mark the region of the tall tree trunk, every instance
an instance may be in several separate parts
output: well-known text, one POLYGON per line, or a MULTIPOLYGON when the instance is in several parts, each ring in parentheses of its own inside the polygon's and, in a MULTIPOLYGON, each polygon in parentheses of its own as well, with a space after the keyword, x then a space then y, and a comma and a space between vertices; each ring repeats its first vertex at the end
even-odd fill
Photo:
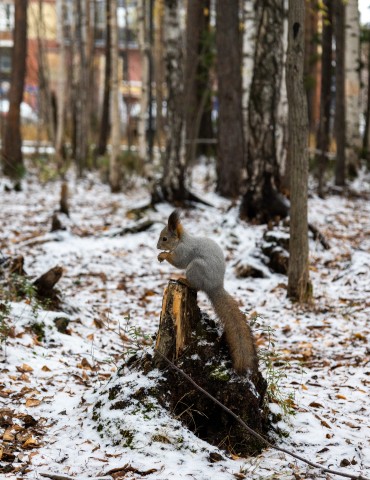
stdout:
POLYGON ((146 4, 145 0, 138 0, 138 17, 137 21, 138 25, 138 41, 141 58, 141 66, 142 70, 141 81, 140 112, 138 124, 138 148, 139 160, 143 166, 147 156, 147 139, 146 135, 147 125, 148 103, 148 89, 149 67, 149 46, 147 34, 146 4))
POLYGON ((245 165, 244 158, 244 145, 242 99, 241 64, 241 44, 239 20, 239 0, 229 0, 225 2, 221 0, 216 0, 216 36, 217 58, 218 93, 219 108, 218 125, 217 170, 217 191, 222 195, 229 198, 236 198, 240 192, 243 169, 245 165))
POLYGON ((12 68, 10 81, 9 102, 9 110, 7 118, 4 136, 2 154, 3 170, 4 174, 14 179, 18 179, 22 176, 24 167, 22 152, 22 142, 20 126, 20 107, 23 96, 26 68, 27 44, 27 14, 28 0, 17 0, 15 4, 14 41, 12 55, 12 68))
POLYGON ((277 155, 277 118, 282 75, 283 55, 283 36, 284 0, 261 0, 256 3, 256 43, 253 74, 249 100, 248 113, 247 164, 248 176, 246 193, 242 201, 240 214, 242 218, 255 219, 261 222, 266 222, 272 217, 279 214, 281 198, 276 194, 280 181, 279 169, 277 155))
POLYGON ((317 0, 306 0, 305 31, 305 54, 304 79, 307 97, 309 122, 309 131, 311 135, 316 135, 319 120, 320 72, 320 65, 318 61, 318 37, 319 33, 318 24, 319 19, 318 10, 318 4, 317 0))
POLYGON ((244 138, 248 139, 248 111, 251 85, 253 74, 255 49, 256 45, 256 15, 255 0, 243 0, 243 24, 242 55, 242 102, 243 118, 244 138))
MULTIPOLYGON (((196 2, 188 1, 187 6, 186 49, 185 74, 185 113, 186 135, 186 162, 188 166, 194 164, 196 155, 198 148, 197 142, 204 112, 209 110, 211 95, 211 89, 209 83, 209 72, 211 65, 210 39, 209 22, 210 0, 200 0, 196 2)), ((203 128, 207 121, 203 120, 203 128)), ((204 132, 208 135, 211 132, 204 132)))
POLYGON ((336 156, 335 181, 335 185, 344 187, 346 178, 346 154, 345 150, 346 144, 346 119, 345 96, 345 7, 344 0, 334 0, 335 28, 336 54, 336 63, 335 76, 336 93, 335 100, 336 104, 335 115, 335 131, 336 147, 337 151, 336 156))
POLYGON ((106 152, 110 129, 110 96, 111 74, 111 3, 106 0, 105 5, 106 35, 105 42, 105 58, 104 81, 104 86, 102 110, 100 122, 99 137, 95 153, 97 155, 104 155, 106 152))
POLYGON ((88 124, 89 120, 88 115, 88 71, 87 48, 87 20, 86 16, 87 10, 87 0, 77 0, 74 4, 74 37, 76 44, 74 48, 73 77, 74 75, 74 131, 74 156, 78 171, 79 176, 82 176, 87 164, 88 150, 88 124))
POLYGON ((58 30, 59 51, 58 68, 58 78, 57 101, 57 126, 55 140, 55 151, 59 170, 61 169, 65 155, 64 141, 65 131, 65 121, 66 113, 65 109, 66 105, 67 75, 66 52, 66 47, 65 43, 66 39, 65 30, 65 21, 67 13, 66 3, 65 0, 61 0, 60 5, 60 15, 61 21, 58 30))
POLYGON ((186 195, 185 182, 185 147, 184 114, 183 96, 184 92, 183 65, 182 34, 180 24, 180 0, 165 0, 164 5, 164 21, 165 59, 166 78, 167 88, 167 130, 166 149, 164 157, 163 175, 161 181, 161 190, 164 198, 171 202, 185 199, 186 195))
POLYGON ((346 158, 349 174, 356 175, 360 165, 359 164, 361 143, 359 123, 360 119, 360 65, 361 61, 360 56, 360 19, 358 5, 358 0, 348 0, 346 4, 345 39, 345 86, 346 118, 346 158))
POLYGON ((368 168, 370 168, 370 28, 367 31, 367 55, 368 53, 367 60, 367 104, 365 112, 365 127, 363 139, 363 151, 365 155, 367 162, 368 168))
POLYGON ((325 179, 325 173, 328 161, 328 154, 330 147, 330 122, 331 100, 332 72, 332 55, 333 19, 333 0, 324 0, 324 6, 325 10, 323 14, 322 43, 322 52, 321 63, 322 67, 321 82, 320 111, 320 118, 317 139, 317 153, 316 157, 318 180, 318 194, 322 199, 324 195, 325 179))
POLYGON ((154 13, 156 28, 154 34, 154 67, 155 87, 156 109, 156 140, 159 147, 161 147, 164 130, 164 120, 162 111, 163 109, 165 75, 164 54, 164 0, 156 0, 154 8, 154 13))
POLYGON ((48 138, 55 145, 56 133, 56 121, 55 110, 53 104, 53 95, 50 89, 50 80, 49 68, 45 51, 45 45, 46 33, 43 8, 43 0, 38 0, 38 14, 36 23, 37 35, 38 72, 39 90, 39 105, 40 115, 47 130, 48 138))
POLYGON ((288 275, 288 297, 301 302, 309 301, 312 291, 309 279, 308 245, 307 195, 308 173, 308 120, 307 103, 304 86, 304 36, 305 14, 305 0, 289 0, 288 32, 288 48, 286 70, 286 78, 289 108, 289 146, 290 168, 290 184, 291 204, 289 249, 290 253, 288 275))
POLYGON ((120 129, 119 100, 120 93, 119 90, 119 76, 118 72, 119 50, 119 46, 117 16, 117 0, 111 0, 111 59, 112 63, 111 80, 111 117, 112 121, 111 136, 111 149, 109 169, 109 181, 112 192, 118 192, 121 187, 121 174, 119 162, 120 144, 120 129))

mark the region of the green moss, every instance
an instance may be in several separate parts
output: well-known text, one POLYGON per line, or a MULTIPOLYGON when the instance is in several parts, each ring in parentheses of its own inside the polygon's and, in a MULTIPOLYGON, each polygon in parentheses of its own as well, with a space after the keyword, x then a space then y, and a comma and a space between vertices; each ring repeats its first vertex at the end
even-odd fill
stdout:
POLYGON ((215 380, 226 382, 230 380, 230 373, 228 369, 221 367, 223 366, 218 366, 210 373, 210 377, 215 380))
POLYGON ((38 341, 41 342, 45 339, 45 329, 46 327, 44 322, 33 322, 30 326, 31 330, 36 336, 38 341))

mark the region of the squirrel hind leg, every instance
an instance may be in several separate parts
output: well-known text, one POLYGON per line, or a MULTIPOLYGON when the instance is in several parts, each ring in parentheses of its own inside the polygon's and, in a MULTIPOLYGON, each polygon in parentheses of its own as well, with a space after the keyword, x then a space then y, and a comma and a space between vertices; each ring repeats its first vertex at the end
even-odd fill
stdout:
POLYGON ((218 275, 214 275, 214 272, 207 267, 207 263, 201 258, 198 258, 190 262, 186 270, 186 278, 189 283, 193 289, 204 291, 207 293, 218 289, 223 287, 223 278, 222 276, 220 285, 220 278, 218 275))

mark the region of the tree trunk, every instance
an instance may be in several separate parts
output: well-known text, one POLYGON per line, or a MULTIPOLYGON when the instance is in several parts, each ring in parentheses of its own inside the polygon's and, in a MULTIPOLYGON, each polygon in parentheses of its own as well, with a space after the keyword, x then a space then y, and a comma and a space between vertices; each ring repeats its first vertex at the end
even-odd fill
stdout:
POLYGON ((147 37, 146 5, 145 0, 139 0, 137 10, 138 8, 138 41, 141 58, 141 66, 142 70, 141 81, 140 112, 138 124, 138 148, 139 160, 143 166, 147 156, 147 139, 146 135, 147 125, 148 103, 148 89, 149 67, 149 45, 147 37))
POLYGON ((242 55, 242 102, 243 120, 244 138, 248 140, 248 111, 251 85, 253 74, 255 49, 256 45, 256 15, 255 0, 243 0, 243 24, 242 55))
POLYGON ((112 121, 111 136, 111 148, 109 170, 109 181, 112 192, 118 192, 121 187, 121 174, 119 162, 120 144, 120 126, 119 103, 119 86, 118 63, 118 47, 119 49, 118 38, 117 9, 117 0, 111 0, 111 58, 112 62, 111 81, 111 117, 112 121))
POLYGON ((303 81, 304 57, 305 0, 289 0, 288 32, 288 48, 286 70, 286 79, 288 95, 289 113, 289 146, 290 168, 291 215, 290 224, 290 239, 289 246, 290 254, 288 274, 288 297, 301 302, 306 302, 311 298, 312 290, 309 279, 308 246, 307 195, 308 171, 308 122, 307 103, 303 81))
POLYGON ((185 143, 184 120, 184 108, 183 99, 184 89, 182 35, 180 24, 180 0, 165 0, 164 5, 164 21, 165 61, 167 92, 167 128, 166 151, 164 155, 164 165, 163 174, 161 182, 161 189, 165 198, 171 202, 175 200, 182 200, 186 198, 185 179, 185 143))
POLYGON ((370 168, 370 28, 367 34, 367 106, 365 112, 365 127, 363 139, 363 150, 365 157, 367 161, 368 168, 370 168))
POLYGON ((20 105, 22 101, 26 69, 27 43, 27 14, 28 0, 18 0, 15 4, 14 39, 14 43, 12 53, 12 67, 10 83, 9 100, 9 110, 7 118, 4 136, 2 154, 3 170, 4 174, 16 180, 22 177, 24 168, 22 152, 22 141, 20 127, 20 105))
POLYGON ((61 23, 58 29, 59 52, 58 69, 58 79, 57 102, 57 124, 55 142, 55 151, 59 170, 61 169, 65 155, 64 141, 65 129, 65 116, 67 80, 66 48, 65 43, 66 39, 65 30, 65 20, 67 13, 66 4, 65 0, 61 0, 61 4, 60 13, 61 23))
POLYGON ((75 82, 75 150, 75 159, 77 166, 79 176, 82 176, 87 164, 88 150, 88 124, 89 120, 88 115, 88 88, 89 84, 88 79, 87 39, 87 0, 76 0, 75 11, 75 19, 76 25, 75 29, 76 37, 76 46, 74 68, 75 82))
POLYGON ((279 214, 275 205, 282 201, 277 194, 280 181, 279 168, 277 156, 277 121, 279 101, 281 86, 283 58, 283 36, 284 0, 264 0, 256 3, 256 43, 252 84, 250 90, 250 97, 248 109, 247 166, 248 176, 246 193, 242 201, 240 214, 242 218, 255 219, 261 222, 266 222, 272 217, 279 214))
POLYGON ((156 27, 154 33, 154 65, 156 110, 156 140, 159 147, 161 148, 164 131, 163 105, 165 76, 164 55, 164 0, 157 0, 155 3, 154 14, 156 27))
POLYGON ((322 54, 321 63, 322 67, 321 82, 320 111, 320 118, 317 139, 317 153, 316 157, 318 180, 318 194, 322 199, 324 195, 325 180, 324 178, 328 160, 328 155, 330 147, 330 122, 331 100, 332 72, 332 56, 333 18, 333 9, 332 0, 324 0, 325 11, 323 15, 322 48, 322 54))
POLYGON ((216 37, 217 59, 218 95, 219 106, 218 119, 217 175, 217 191, 222 195, 229 198, 235 198, 239 195, 243 176, 244 160, 244 147, 242 97, 241 64, 241 43, 239 21, 239 0, 228 0, 228 2, 216 0, 216 37))
POLYGON ((318 37, 319 33, 318 24, 319 18, 317 0, 308 0, 306 3, 307 9, 305 17, 305 56, 304 79, 306 90, 308 108, 309 126, 309 133, 312 135, 316 135, 319 120, 320 72, 320 65, 318 61, 318 37))
POLYGON ((361 144, 359 123, 360 117, 360 65, 361 61, 360 56, 360 21, 358 5, 358 0, 348 0, 345 9, 346 13, 345 26, 345 80, 346 124, 346 157, 349 173, 356 176, 359 167, 360 152, 361 144))
POLYGON ((336 104, 335 113, 335 131, 336 147, 337 151, 336 156, 335 181, 335 185, 344 187, 346 178, 346 158, 345 154, 346 140, 346 119, 345 96, 345 7, 344 0, 335 0, 334 5, 335 22, 334 23, 335 28, 336 54, 335 82, 336 90, 335 100, 336 104))
POLYGON ((36 22, 37 40, 37 53, 38 69, 39 91, 39 114, 46 128, 49 140, 55 145, 56 133, 56 120, 55 109, 53 105, 53 94, 50 88, 50 74, 45 49, 46 32, 43 8, 43 0, 38 0, 38 13, 36 22))
POLYGON ((96 155, 104 155, 106 152, 110 129, 110 95, 111 73, 111 5, 109 1, 105 1, 106 34, 105 43, 105 59, 104 82, 104 88, 102 109, 98 143, 96 149, 96 155))
POLYGON ((199 149, 197 142, 204 112, 209 110, 211 95, 211 91, 209 83, 209 70, 211 66, 211 61, 209 22, 210 0, 203 0, 195 2, 189 1, 187 5, 186 48, 185 77, 185 113, 186 135, 186 162, 188 166, 194 165, 196 154, 199 149))

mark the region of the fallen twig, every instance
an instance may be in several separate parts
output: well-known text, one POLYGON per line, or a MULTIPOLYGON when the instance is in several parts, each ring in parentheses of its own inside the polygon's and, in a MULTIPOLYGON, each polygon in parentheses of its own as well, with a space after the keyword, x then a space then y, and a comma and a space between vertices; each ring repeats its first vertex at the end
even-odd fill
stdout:
POLYGON ((187 374, 156 349, 154 350, 160 357, 185 378, 196 388, 236 419, 250 434, 257 438, 266 445, 266 446, 291 456, 311 466, 320 470, 325 473, 340 476, 354 480, 370 480, 369 478, 361 475, 355 475, 347 473, 341 471, 337 471, 324 467, 318 463, 312 462, 301 456, 289 450, 274 445, 261 435, 248 426, 241 418, 220 402, 208 392, 201 387, 187 374))
POLYGON ((84 480, 85 478, 89 480, 113 480, 113 476, 107 476, 107 475, 95 477, 82 477, 80 476, 76 478, 77 477, 72 477, 67 475, 57 474, 46 472, 40 472, 40 476, 51 479, 51 480, 84 480))

